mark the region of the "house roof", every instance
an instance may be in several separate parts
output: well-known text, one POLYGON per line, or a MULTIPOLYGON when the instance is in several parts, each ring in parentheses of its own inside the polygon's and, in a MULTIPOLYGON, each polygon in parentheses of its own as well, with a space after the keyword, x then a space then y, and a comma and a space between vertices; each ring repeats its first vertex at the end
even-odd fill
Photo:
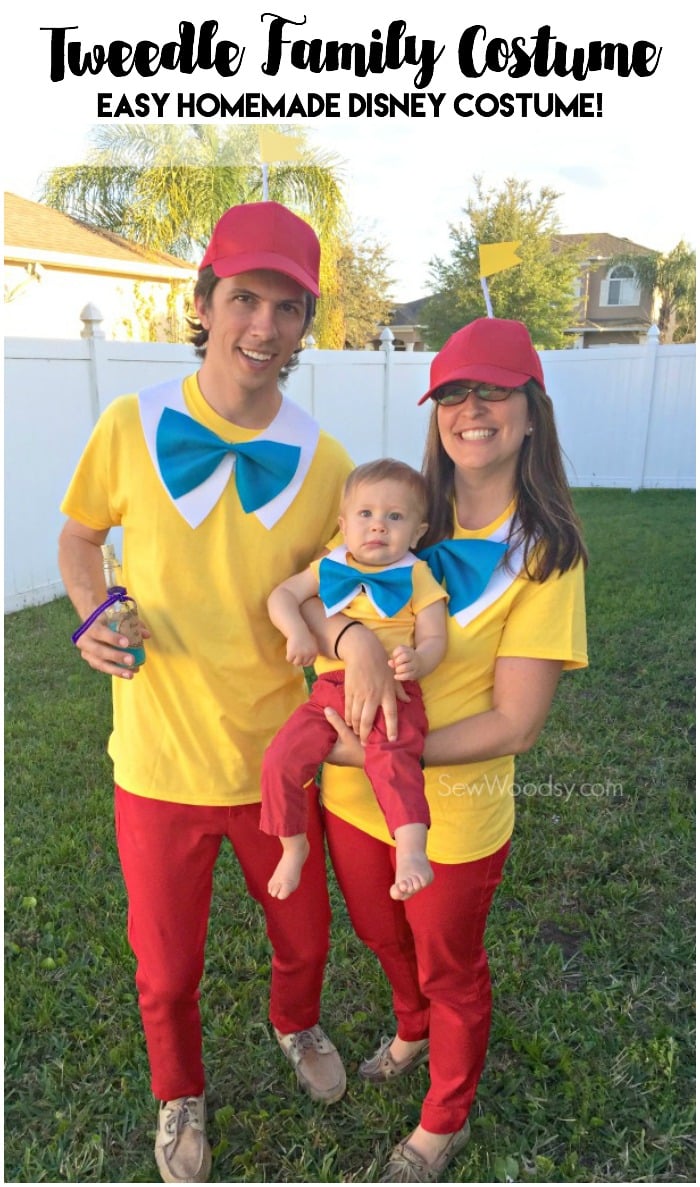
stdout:
POLYGON ((420 315, 423 307, 430 297, 423 297, 411 302, 395 305, 392 310, 391 319, 390 324, 398 326, 416 326, 420 324, 420 315))
POLYGON ((624 254, 655 254, 656 249, 649 248, 636 243, 626 238, 622 238, 606 233, 590 233, 578 234, 558 234, 554 237, 554 241, 567 245, 574 245, 585 242, 589 258, 600 258, 605 259, 624 254))
POLYGON ((129 265, 141 271, 144 265, 155 266, 175 274, 182 272, 191 274, 195 266, 169 254, 151 250, 129 241, 110 231, 90 225, 78 219, 6 191, 4 198, 4 254, 6 260, 36 260, 57 266, 60 258, 64 267, 68 265, 68 259, 88 258, 94 261, 112 262, 104 270, 129 271, 129 265))

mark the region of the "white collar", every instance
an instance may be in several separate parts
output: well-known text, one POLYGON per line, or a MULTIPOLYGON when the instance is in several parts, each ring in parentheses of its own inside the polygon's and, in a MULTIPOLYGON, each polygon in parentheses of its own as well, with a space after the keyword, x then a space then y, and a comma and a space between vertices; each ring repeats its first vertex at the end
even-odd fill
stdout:
MULTIPOLYGON (((387 618, 386 613, 376 604, 371 589, 364 587, 363 578, 366 574, 361 569, 357 569, 357 584, 349 593, 333 606, 325 608, 327 618, 343 610, 356 596, 364 591, 374 609, 380 618, 387 618)), ((400 568, 413 567, 419 559, 409 551, 403 558, 388 565, 374 568, 366 567, 370 574, 375 571, 378 573, 400 568)), ((328 560, 347 565, 348 548, 344 543, 335 548, 321 560, 328 560)), ((354 569, 353 565, 348 566, 354 569)))
MULTIPOLYGON (((281 406, 272 422, 257 439, 299 446, 301 452, 297 469, 289 485, 269 502, 252 513, 268 530, 274 526, 287 510, 300 490, 312 462, 320 434, 320 426, 306 412, 287 398, 283 396, 281 406)), ((163 481, 157 458, 156 435, 161 415, 166 407, 186 415, 190 415, 185 403, 181 379, 175 379, 141 390, 138 397, 142 426, 148 449, 156 471, 163 481)), ((176 508, 192 528, 198 527, 216 505, 222 495, 231 475, 235 460, 232 454, 227 454, 209 477, 199 486, 176 499, 172 498, 163 482, 163 487, 176 508)))
MULTIPOLYGON (((464 627, 470 623, 481 613, 501 597, 517 578, 520 574, 524 565, 524 544, 519 544, 507 555, 503 562, 496 567, 485 589, 478 599, 453 616, 460 627, 464 627)), ((504 544, 508 539, 516 516, 512 515, 491 533, 486 539, 504 544)))

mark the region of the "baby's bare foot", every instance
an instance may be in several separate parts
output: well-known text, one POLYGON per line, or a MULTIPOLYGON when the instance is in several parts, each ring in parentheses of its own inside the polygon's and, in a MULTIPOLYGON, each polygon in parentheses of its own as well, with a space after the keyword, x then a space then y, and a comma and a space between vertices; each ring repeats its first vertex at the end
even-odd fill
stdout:
POLYGON ((435 877, 429 862, 424 852, 410 852, 403 854, 397 849, 396 871, 394 884, 390 888, 390 896, 395 900, 404 901, 429 885, 435 877))
POLYGON ((308 843, 305 839, 303 846, 297 846, 293 849, 285 850, 270 879, 267 888, 270 895, 281 900, 290 896, 298 887, 304 862, 308 856, 309 848, 308 843))

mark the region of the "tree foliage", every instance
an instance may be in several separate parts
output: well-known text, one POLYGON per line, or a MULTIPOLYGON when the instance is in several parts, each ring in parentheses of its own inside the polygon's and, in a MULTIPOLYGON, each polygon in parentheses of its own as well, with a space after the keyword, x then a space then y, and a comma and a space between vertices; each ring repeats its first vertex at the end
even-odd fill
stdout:
POLYGON ((475 194, 463 209, 467 220, 451 226, 452 254, 447 260, 435 258, 430 263, 432 295, 423 308, 421 316, 427 328, 427 342, 432 349, 439 349, 454 330, 487 313, 479 275, 479 245, 521 240, 517 253, 523 263, 487 279, 494 316, 522 320, 528 327, 538 348, 556 348, 566 345, 564 331, 571 325, 575 306, 574 281, 581 271, 581 245, 552 244, 561 228, 555 207, 559 194, 545 186, 533 197, 529 183, 512 178, 506 180, 501 190, 487 189, 478 175, 474 178, 475 194))
POLYGON ((657 323, 661 342, 678 341, 695 341, 696 309, 696 252, 681 240, 672 250, 665 254, 658 252, 644 254, 623 253, 614 257, 610 262, 610 267, 625 265, 632 267, 642 288, 652 292, 658 302, 657 323))
POLYGON ((383 245, 371 239, 359 240, 354 236, 344 240, 341 245, 338 266, 340 289, 339 295, 344 317, 345 346, 352 349, 363 349, 376 334, 378 325, 388 323, 391 314, 392 302, 390 294, 392 280, 389 274, 390 263, 383 245))
MULTIPOLYGON (((209 124, 139 125, 96 125, 86 164, 57 168, 46 176, 42 198, 48 205, 97 226, 109 229, 136 243, 194 262, 201 258, 216 220, 232 205, 263 200, 263 188, 257 126, 249 125, 221 129, 209 124)), ((306 131, 296 125, 284 129, 300 150, 299 161, 268 165, 269 198, 283 203, 310 222, 321 239, 321 297, 313 330, 318 346, 342 349, 347 335, 343 293, 347 294, 339 269, 348 249, 349 226, 339 159, 309 146, 306 131)))

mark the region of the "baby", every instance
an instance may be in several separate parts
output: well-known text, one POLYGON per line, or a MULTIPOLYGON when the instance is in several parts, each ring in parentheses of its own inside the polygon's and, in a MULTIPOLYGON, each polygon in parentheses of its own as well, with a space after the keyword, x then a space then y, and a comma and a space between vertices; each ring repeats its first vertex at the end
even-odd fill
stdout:
POLYGON ((329 616, 341 611, 350 619, 336 638, 336 657, 340 636, 357 622, 377 633, 388 654, 388 662, 410 699, 399 703, 399 737, 389 743, 382 712, 378 713, 366 745, 364 767, 396 844, 396 872, 390 895, 404 901, 433 881, 433 874, 425 852, 430 819, 422 770, 422 755, 427 723, 418 680, 434 670, 445 654, 447 637, 444 590, 411 551, 426 531, 427 498, 423 477, 403 462, 385 459, 358 467, 349 475, 343 492, 339 524, 345 543, 274 589, 267 602, 270 619, 287 638, 287 661, 304 667, 316 662, 318 674, 309 701, 296 710, 268 747, 263 761, 261 830, 280 837, 284 852, 269 882, 268 892, 283 900, 297 888, 307 853, 305 788, 338 739, 323 710, 330 705, 344 717, 344 664, 318 656, 317 642, 302 617, 300 606, 307 600, 319 595, 329 616))

